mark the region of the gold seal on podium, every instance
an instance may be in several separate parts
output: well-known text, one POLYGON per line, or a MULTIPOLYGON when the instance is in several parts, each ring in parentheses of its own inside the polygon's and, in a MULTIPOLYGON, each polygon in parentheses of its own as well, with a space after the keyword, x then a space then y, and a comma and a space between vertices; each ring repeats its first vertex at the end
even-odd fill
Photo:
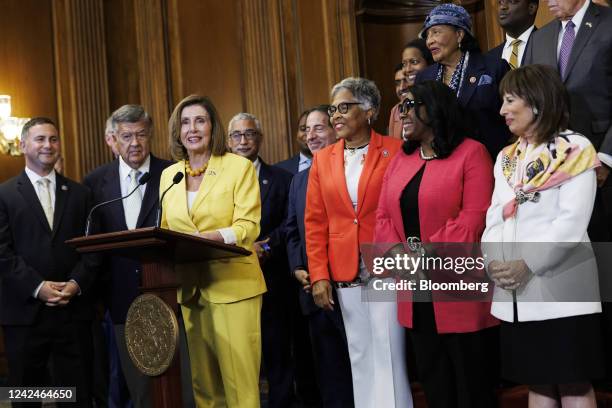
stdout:
POLYGON ((136 367, 144 374, 150 376, 156 376, 165 372, 171 364, 177 348, 179 331, 178 324, 174 311, 160 297, 150 294, 143 294, 136 298, 128 310, 125 326, 125 339, 129 355, 136 367))

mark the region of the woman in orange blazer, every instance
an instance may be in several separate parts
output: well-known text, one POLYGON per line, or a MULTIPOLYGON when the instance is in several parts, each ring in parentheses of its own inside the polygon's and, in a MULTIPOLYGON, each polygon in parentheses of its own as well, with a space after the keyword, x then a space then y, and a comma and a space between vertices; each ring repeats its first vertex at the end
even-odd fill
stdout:
POLYGON ((307 193, 305 219, 307 256, 314 300, 320 308, 333 309, 336 302, 332 296, 332 283, 336 286, 338 299, 343 316, 348 343, 356 408, 391 407, 413 407, 404 357, 404 331, 397 321, 397 304, 393 302, 369 302, 367 298, 362 299, 362 286, 368 275, 360 253, 360 244, 372 243, 376 217, 376 210, 384 173, 393 156, 400 149, 401 141, 381 136, 371 129, 370 123, 377 118, 381 95, 373 82, 362 78, 347 78, 334 86, 331 93, 332 103, 329 109, 330 119, 340 141, 316 153, 311 167, 307 193))

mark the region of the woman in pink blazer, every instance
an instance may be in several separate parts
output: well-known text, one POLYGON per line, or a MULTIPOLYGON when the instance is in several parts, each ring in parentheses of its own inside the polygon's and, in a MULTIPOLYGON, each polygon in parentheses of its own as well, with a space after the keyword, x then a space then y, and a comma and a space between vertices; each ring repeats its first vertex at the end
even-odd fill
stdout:
MULTIPOLYGON (((420 240, 425 248, 434 243, 478 243, 485 225, 485 215, 491 199, 493 184, 492 162, 486 148, 481 144, 466 137, 471 133, 464 127, 462 112, 451 90, 440 82, 428 81, 409 88, 409 93, 400 107, 405 141, 401 151, 394 157, 385 174, 377 211, 375 242, 393 243, 420 240)), ((399 322, 407 328, 415 351, 418 378, 423 385, 429 407, 496 407, 494 388, 497 375, 497 320, 490 315, 490 302, 474 301, 446 302, 401 300, 398 306, 399 322)), ((429 298, 432 293, 421 293, 429 298)))

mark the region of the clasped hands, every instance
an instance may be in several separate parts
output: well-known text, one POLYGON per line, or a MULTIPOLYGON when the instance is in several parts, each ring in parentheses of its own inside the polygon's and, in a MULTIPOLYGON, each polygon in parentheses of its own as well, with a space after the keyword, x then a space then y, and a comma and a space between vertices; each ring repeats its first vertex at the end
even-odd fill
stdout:
POLYGON ((495 284, 497 286, 506 290, 514 290, 518 288, 528 281, 532 272, 522 258, 521 260, 503 261, 499 261, 495 260, 490 263, 488 267, 488 274, 495 284))
POLYGON ((79 293, 80 289, 77 283, 73 281, 62 282, 44 281, 38 293, 38 299, 44 302, 46 306, 54 307, 57 306, 64 306, 68 304, 72 298, 79 293))
POLYGON ((302 287, 302 288, 306 293, 310 293, 311 289, 311 286, 308 272, 306 270, 299 268, 298 268, 294 270, 294 276, 295 278, 299 283, 302 287))

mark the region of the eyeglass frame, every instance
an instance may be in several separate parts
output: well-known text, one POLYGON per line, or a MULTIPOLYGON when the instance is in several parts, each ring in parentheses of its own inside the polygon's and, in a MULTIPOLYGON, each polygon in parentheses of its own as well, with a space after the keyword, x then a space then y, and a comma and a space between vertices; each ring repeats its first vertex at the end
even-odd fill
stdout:
POLYGON ((342 102, 337 105, 338 106, 332 105, 329 106, 327 111, 330 118, 334 115, 337 110, 340 114, 346 114, 348 111, 350 106, 355 105, 360 105, 363 103, 361 102, 342 102))
POLYGON ((400 114, 407 113, 408 113, 410 109, 414 109, 417 106, 423 105, 423 102, 412 99, 406 98, 399 105, 398 110, 400 114), (408 108, 404 108, 405 105, 408 105, 408 108))
POLYGON ((252 141, 256 139, 256 137, 260 135, 260 132, 256 129, 248 129, 243 132, 238 131, 238 130, 231 132, 228 136, 231 140, 235 142, 239 142, 241 141, 243 137, 248 141, 252 141), (250 135, 246 133, 251 133, 250 135))

